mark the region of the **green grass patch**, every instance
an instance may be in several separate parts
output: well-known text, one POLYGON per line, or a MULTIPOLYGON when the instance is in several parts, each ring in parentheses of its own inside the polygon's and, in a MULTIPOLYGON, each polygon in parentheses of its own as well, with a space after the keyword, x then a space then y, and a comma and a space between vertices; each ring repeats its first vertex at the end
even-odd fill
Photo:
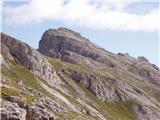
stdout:
POLYGON ((6 96, 20 96, 19 92, 14 89, 5 87, 1 87, 1 97, 4 98, 6 96))
POLYGON ((55 69, 59 71, 60 70, 63 68, 63 64, 61 60, 56 58, 48 58, 48 59, 50 63, 55 69))
MULTIPOLYGON (((7 85, 9 85, 18 89, 24 90, 22 89, 21 88, 21 87, 17 85, 17 82, 22 81, 24 85, 25 85, 32 88, 45 94, 48 94, 48 92, 39 84, 37 79, 35 75, 34 75, 28 70, 21 65, 15 61, 10 61, 10 63, 9 68, 5 66, 2 66, 1 71, 2 71, 2 75, 5 76, 6 79, 5 82, 7 81, 7 85)), ((28 101, 32 101, 35 100, 36 96, 31 96, 23 95, 28 101)), ((25 92, 28 92, 26 89, 25 92)), ((13 94, 15 92, 14 90, 13 94)))
POLYGON ((23 85, 24 84, 29 87, 30 87, 42 92, 46 91, 38 82, 35 75, 34 75, 28 70, 22 66, 16 63, 12 62, 11 68, 6 71, 7 73, 4 75, 7 76, 11 79, 11 81, 19 82, 17 81, 23 81, 23 85))

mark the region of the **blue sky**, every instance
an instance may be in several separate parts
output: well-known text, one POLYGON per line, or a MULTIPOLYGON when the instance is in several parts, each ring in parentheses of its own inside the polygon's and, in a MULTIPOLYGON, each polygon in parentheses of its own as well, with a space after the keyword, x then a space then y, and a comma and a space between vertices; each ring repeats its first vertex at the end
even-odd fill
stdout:
POLYGON ((24 41, 33 47, 38 49, 38 43, 44 31, 50 28, 66 27, 81 33, 84 36, 90 39, 91 41, 108 50, 115 53, 120 52, 124 53, 128 53, 134 57, 140 56, 144 56, 149 59, 150 62, 155 64, 159 66, 159 44, 160 46, 159 37, 159 23, 160 19, 159 12, 159 5, 158 1, 149 1, 145 2, 142 0, 136 0, 133 2, 130 0, 115 0, 114 2, 110 0, 64 0, 27 0, 27 2, 20 2, 17 0, 8 1, 3 3, 2 12, 2 32, 6 33, 19 39, 24 41))

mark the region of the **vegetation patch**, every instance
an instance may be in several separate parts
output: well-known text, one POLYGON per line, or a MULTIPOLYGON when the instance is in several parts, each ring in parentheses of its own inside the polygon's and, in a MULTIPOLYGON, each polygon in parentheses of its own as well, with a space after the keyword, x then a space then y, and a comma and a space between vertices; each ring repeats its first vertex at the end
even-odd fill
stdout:
POLYGON ((1 97, 4 98, 6 97, 4 96, 20 96, 19 92, 14 89, 5 87, 1 87, 1 97))

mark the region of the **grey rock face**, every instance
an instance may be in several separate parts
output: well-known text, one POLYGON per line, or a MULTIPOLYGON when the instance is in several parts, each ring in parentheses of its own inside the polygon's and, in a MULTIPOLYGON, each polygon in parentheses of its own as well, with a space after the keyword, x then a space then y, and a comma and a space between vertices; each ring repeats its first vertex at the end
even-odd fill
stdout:
POLYGON ((12 57, 8 48, 8 47, 5 46, 5 44, 1 43, 1 53, 3 57, 9 59, 9 60, 13 60, 13 57, 12 57))
POLYGON ((115 95, 115 91, 114 87, 107 82, 101 80, 97 80, 95 81, 91 81, 91 85, 90 90, 94 92, 96 95, 97 96, 104 101, 110 101, 108 102, 116 101, 118 98, 116 94, 115 95))
POLYGON ((11 102, 17 103, 20 108, 25 108, 26 107, 26 103, 23 101, 22 100, 20 97, 14 96, 6 96, 6 98, 5 99, 11 102))
MULTIPOLYGON (((39 51, 43 54, 53 57, 57 57, 60 58, 65 61, 70 61, 72 60, 68 60, 69 58, 69 52, 73 52, 78 54, 92 59, 97 61, 102 62, 106 64, 111 67, 113 67, 116 65, 110 59, 106 59, 104 56, 105 53, 104 50, 90 42, 89 40, 83 37, 78 33, 72 31, 65 28, 61 28, 57 29, 50 29, 45 32, 42 37, 39 43, 39 51), (65 53, 68 52, 68 54, 65 53)), ((73 60, 71 61, 73 62, 73 60)))
POLYGON ((83 38, 81 38, 81 37, 77 39, 77 38, 74 34, 74 32, 70 33, 70 31, 65 31, 65 29, 58 29, 57 31, 55 30, 50 30, 46 31, 42 37, 42 38, 39 44, 39 51, 43 53, 45 53, 51 56, 58 57, 62 57, 60 56, 66 55, 61 53, 65 53, 63 52, 68 50, 71 51, 72 51, 85 56, 93 56, 93 53, 89 53, 91 52, 87 49, 84 49, 84 45, 86 44, 87 46, 87 41, 83 38), (73 36, 68 36, 71 34, 73 36), (65 36, 68 35, 67 37, 65 36), (63 35, 64 34, 66 35, 63 35))
POLYGON ((27 119, 28 120, 54 120, 54 114, 47 112, 48 111, 44 108, 39 107, 34 105, 35 106, 30 106, 27 110, 27 117, 26 115, 27 119))
MULTIPOLYGON (((9 96, 8 101, 4 100, 0 103, 2 104, 1 107, 1 119, 4 120, 54 120, 55 116, 53 113, 48 112, 44 105, 43 104, 41 105, 40 103, 31 105, 25 105, 27 106, 22 105, 23 101, 19 98, 15 96, 9 96)), ((53 107, 55 106, 51 106, 49 107, 53 107)))
POLYGON ((137 115, 138 119, 139 120, 159 120, 160 118, 160 114, 153 109, 147 107, 147 106, 140 105, 136 105, 134 106, 133 107, 133 108, 137 115))
POLYGON ((125 101, 129 100, 130 97, 124 92, 126 90, 123 90, 127 87, 126 84, 118 80, 111 78, 109 78, 105 80, 100 80, 96 78, 97 77, 93 75, 81 74, 80 74, 75 71, 71 71, 71 75, 72 79, 74 79, 76 82, 81 83, 87 87, 85 88, 87 88, 91 91, 100 99, 104 101, 108 101, 111 102, 116 101, 120 99, 123 101, 125 101))
POLYGON ((16 103, 11 102, 7 101, 1 101, 1 120, 26 120, 26 110, 19 107, 20 106, 16 103))
POLYGON ((57 85, 60 81, 59 77, 57 76, 55 71, 53 67, 49 64, 48 60, 40 53, 36 50, 32 48, 26 44, 20 41, 6 35, 2 33, 1 36, 1 41, 5 49, 1 50, 5 52, 2 53, 4 53, 8 51, 10 51, 10 54, 8 52, 8 55, 9 57, 11 53, 13 57, 14 55, 15 57, 15 58, 19 60, 23 66, 24 66, 29 70, 33 71, 36 74, 40 76, 44 79, 46 79, 50 81, 50 82, 57 83, 57 85))
POLYGON ((139 61, 144 62, 149 62, 148 59, 142 56, 139 56, 138 59, 139 61))

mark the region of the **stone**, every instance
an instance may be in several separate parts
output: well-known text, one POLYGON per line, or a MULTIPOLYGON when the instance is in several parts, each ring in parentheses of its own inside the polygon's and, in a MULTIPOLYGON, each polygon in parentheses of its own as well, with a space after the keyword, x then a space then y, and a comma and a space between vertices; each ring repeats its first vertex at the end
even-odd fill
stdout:
POLYGON ((13 60, 14 59, 10 53, 10 52, 8 48, 5 44, 1 43, 1 53, 3 57, 9 59, 9 60, 13 60))
POLYGON ((53 113, 47 112, 47 110, 41 107, 35 106, 30 106, 29 108, 28 106, 27 112, 27 116, 26 114, 27 120, 54 120, 55 115, 53 113))
POLYGON ((160 119, 160 115, 159 112, 157 112, 154 110, 144 105, 134 105, 133 108, 135 112, 137 115, 138 120, 159 120, 160 119))
POLYGON ((142 56, 138 56, 138 60, 142 62, 147 62, 148 63, 149 62, 148 59, 142 56))
POLYGON ((23 99, 17 96, 6 96, 5 99, 11 102, 17 103, 18 104, 20 108, 25 108, 26 106, 26 105, 25 101, 21 100, 23 99))
POLYGON ((152 64, 153 68, 154 68, 159 71, 159 67, 154 64, 152 64))
POLYGON ((19 107, 17 103, 6 101, 2 100, 1 103, 1 120, 26 120, 26 110, 19 107))

